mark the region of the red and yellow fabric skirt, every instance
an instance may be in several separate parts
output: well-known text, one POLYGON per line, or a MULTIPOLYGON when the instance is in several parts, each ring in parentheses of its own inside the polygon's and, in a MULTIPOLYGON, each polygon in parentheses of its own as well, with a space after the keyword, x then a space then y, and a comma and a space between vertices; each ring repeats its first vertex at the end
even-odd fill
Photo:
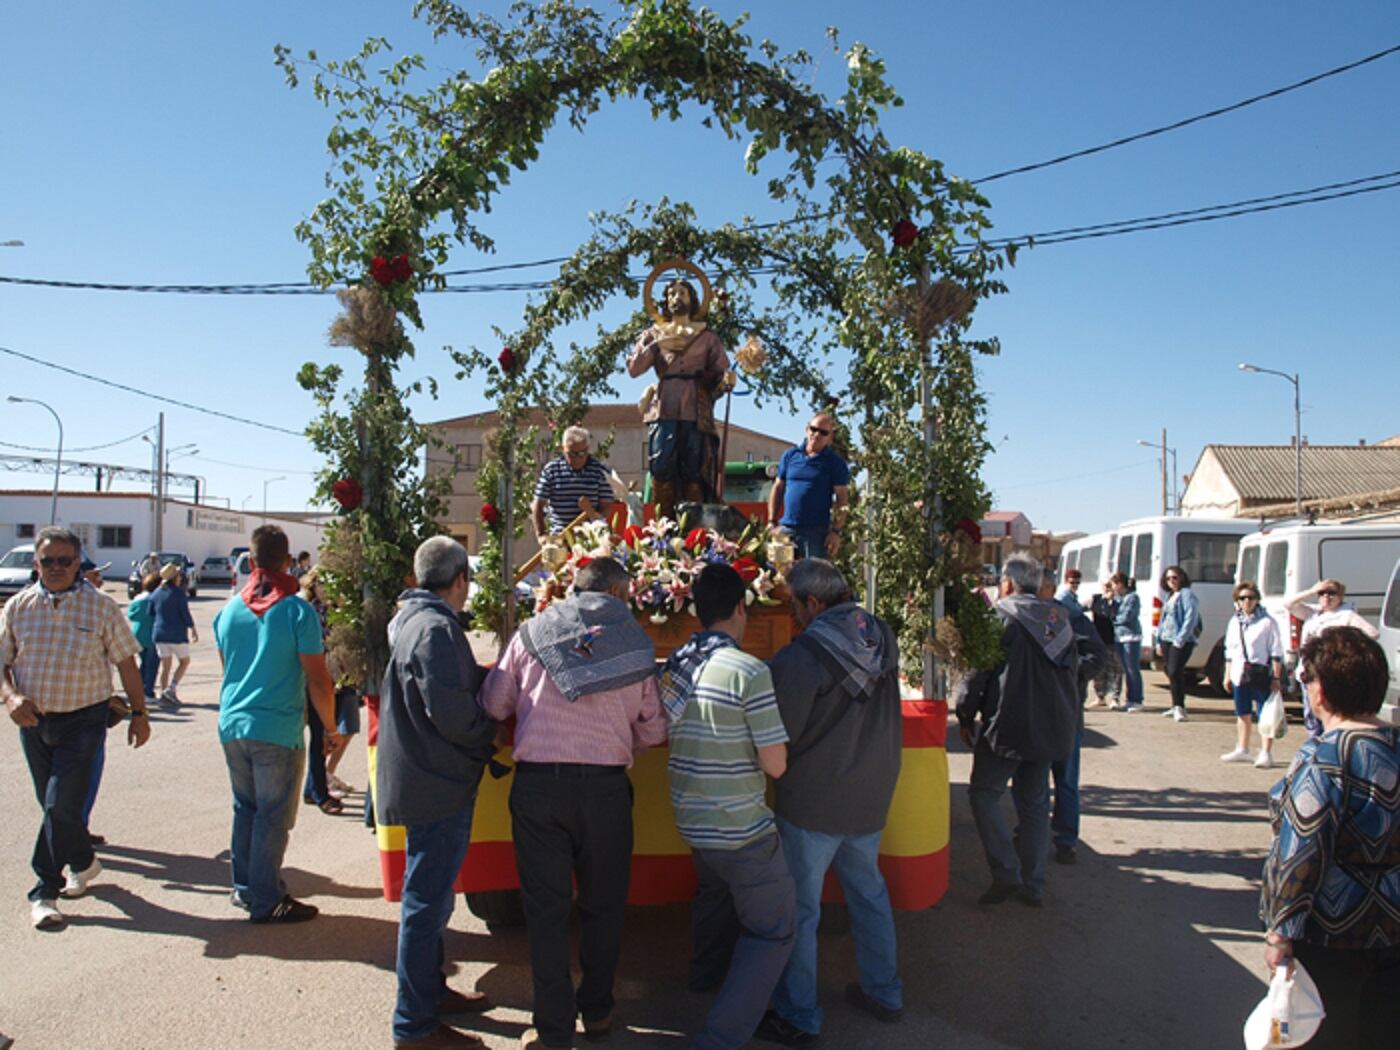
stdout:
MULTIPOLYGON (((903 700, 903 746, 901 770, 880 847, 880 863, 894 908, 917 911, 934 905, 944 894, 948 886, 949 782, 946 749, 947 704, 942 700, 903 700)), ((635 789, 634 838, 629 904, 648 905, 687 901, 692 899, 697 882, 688 848, 676 830, 667 779, 668 749, 662 745, 639 755, 629 773, 635 789)), ((478 893, 519 888, 508 807, 509 777, 498 779, 483 775, 477 798, 469 849, 454 887, 459 892, 478 893)), ((400 899, 405 866, 405 829, 379 823, 376 832, 384 897, 392 902, 400 899)), ((374 780, 378 723, 377 698, 370 698, 368 726, 369 777, 374 780)), ((825 895, 828 900, 840 900, 839 886, 829 873, 825 895)), ((496 756, 508 763, 509 752, 496 756)))

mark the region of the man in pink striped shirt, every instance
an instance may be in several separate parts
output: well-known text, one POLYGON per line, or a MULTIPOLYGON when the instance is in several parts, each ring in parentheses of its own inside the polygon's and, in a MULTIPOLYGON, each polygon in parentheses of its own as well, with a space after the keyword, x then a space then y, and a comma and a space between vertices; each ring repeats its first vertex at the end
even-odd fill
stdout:
POLYGON ((510 797, 515 854, 526 918, 534 989, 533 1029, 521 1040, 524 1047, 571 1047, 577 1017, 582 1016, 585 1037, 600 1038, 612 1030, 613 988, 630 873, 632 846, 632 787, 626 774, 635 753, 665 741, 666 731, 654 669, 654 646, 625 603, 631 579, 619 562, 602 557, 585 566, 575 578, 575 593, 524 624, 484 682, 479 698, 488 715, 499 721, 515 716, 515 778, 510 797), (581 923, 581 981, 576 992, 571 975, 568 925, 576 876, 581 923))

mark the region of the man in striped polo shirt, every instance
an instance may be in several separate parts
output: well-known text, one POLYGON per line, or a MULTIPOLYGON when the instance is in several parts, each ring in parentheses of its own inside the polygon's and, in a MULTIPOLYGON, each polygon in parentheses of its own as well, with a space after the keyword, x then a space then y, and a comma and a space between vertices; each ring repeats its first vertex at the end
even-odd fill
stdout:
POLYGON ((590 455, 590 433, 582 427, 571 426, 564 431, 561 456, 545 465, 539 477, 532 506, 532 515, 537 539, 542 543, 548 535, 557 534, 570 525, 584 508, 580 502, 587 498, 595 516, 606 516, 613 496, 608 469, 590 455))
POLYGON ((787 738, 766 664, 738 648, 747 622, 746 584, 732 566, 711 563, 698 575, 692 591, 702 628, 669 659, 662 673, 662 696, 670 726, 669 781, 678 829, 691 848, 699 884, 692 910, 693 948, 690 987, 697 991, 721 988, 703 1030, 690 1044, 697 1050, 736 1050, 753 1036, 791 953, 796 929, 796 895, 773 816, 765 800, 765 773, 778 779, 787 769, 787 738))

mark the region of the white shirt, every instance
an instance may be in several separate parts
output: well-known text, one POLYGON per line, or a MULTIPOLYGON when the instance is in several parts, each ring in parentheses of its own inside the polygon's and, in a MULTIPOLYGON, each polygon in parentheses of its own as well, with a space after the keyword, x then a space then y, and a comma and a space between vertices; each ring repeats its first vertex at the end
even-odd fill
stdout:
POLYGON ((1238 614, 1232 617, 1225 631, 1225 650, 1229 665, 1229 680, 1236 683, 1241 681, 1245 663, 1268 664, 1275 660, 1282 661, 1283 651, 1279 630, 1273 618, 1259 608, 1248 622, 1244 622, 1238 614))

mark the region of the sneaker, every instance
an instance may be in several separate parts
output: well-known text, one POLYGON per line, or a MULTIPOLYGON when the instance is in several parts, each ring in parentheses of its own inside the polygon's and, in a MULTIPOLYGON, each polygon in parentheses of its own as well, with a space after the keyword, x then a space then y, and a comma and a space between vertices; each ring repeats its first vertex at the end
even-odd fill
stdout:
POLYGON ((161 693, 158 699, 159 705, 163 708, 171 710, 178 709, 181 705, 176 691, 176 687, 172 685, 161 693))
POLYGON ((1237 748, 1229 752, 1222 754, 1220 758, 1222 762, 1231 763, 1240 763, 1250 761, 1252 756, 1248 749, 1242 748, 1237 748))
POLYGON ((784 1019, 775 1011, 770 1009, 764 1015, 754 1033, 754 1038, 787 1046, 799 1046, 810 1045, 818 1041, 818 1033, 809 1032, 799 1028, 784 1019))
POLYGON ((69 899, 77 898, 84 895, 88 886, 103 870, 99 860, 94 857, 92 864, 86 869, 80 872, 70 871, 64 886, 60 892, 60 896, 69 899))
POLYGON ((1165 718, 1173 717, 1176 707, 1170 707, 1161 713, 1161 716, 1165 718))
POLYGON ((314 919, 319 913, 317 907, 296 900, 289 895, 285 895, 269 913, 263 916, 250 915, 249 921, 256 924, 273 924, 298 923, 314 919))
POLYGON ((31 903, 31 920, 34 928, 40 930, 49 930, 61 928, 65 923, 65 918, 57 908, 55 900, 39 900, 31 903))
POLYGON ((1016 896, 1019 901, 1027 906, 1035 908, 1041 908, 1044 904, 1043 894, 1032 890, 1027 887, 1023 886, 1017 889, 1016 896))
POLYGON ((1176 706, 1171 709, 1171 717, 1178 723, 1184 722, 1188 720, 1186 710, 1180 706, 1176 706))
POLYGON ((1253 764, 1256 768, 1265 769, 1270 769, 1273 765, 1272 755, 1266 751, 1261 751, 1255 760, 1253 764))
POLYGON ((239 893, 236 889, 230 891, 229 900, 230 905, 244 911, 250 911, 250 905, 239 893))
POLYGON ((845 998, 847 1002, 863 1010, 882 1022, 887 1023, 897 1023, 902 1020, 903 1011, 901 1007, 891 1007, 880 1002, 867 994, 858 982, 850 982, 845 989, 845 998))
POLYGON ((1141 713, 1144 709, 1144 705, 1140 703, 1134 704, 1131 703, 1123 705, 1122 709, 1124 713, 1141 713))
POLYGON ((1123 711, 1127 709, 1128 705, 1125 703, 1115 701, 1115 702, 1109 704, 1109 710, 1118 711, 1123 711))
POLYGON ((1072 865, 1077 863, 1077 849, 1073 846, 1056 846, 1054 856, 1056 862, 1063 865, 1072 865))

